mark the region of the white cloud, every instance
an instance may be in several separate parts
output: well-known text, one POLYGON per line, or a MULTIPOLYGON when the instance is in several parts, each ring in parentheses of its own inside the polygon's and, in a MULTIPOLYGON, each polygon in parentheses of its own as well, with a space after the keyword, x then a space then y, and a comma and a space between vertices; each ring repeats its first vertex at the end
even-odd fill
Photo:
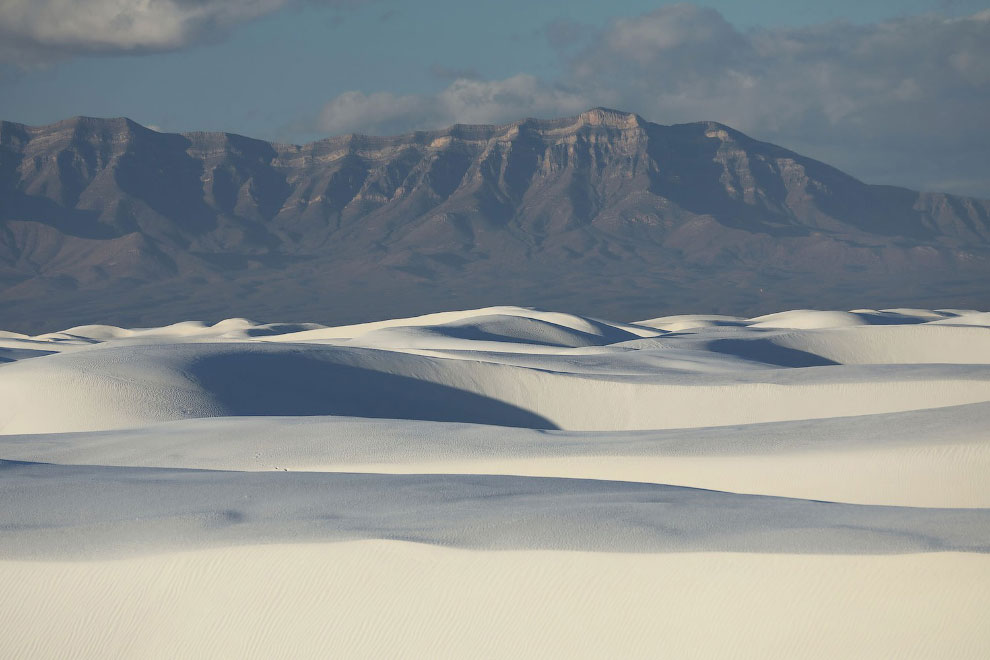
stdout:
POLYGON ((463 79, 456 80, 436 97, 440 104, 448 115, 463 123, 495 123, 509 121, 528 116, 549 116, 578 113, 587 108, 588 100, 580 93, 555 85, 545 84, 532 75, 520 74, 503 80, 487 81, 463 79))
POLYGON ((207 0, 199 2, 188 0, 3 0, 0 4, 0 31, 7 36, 35 47, 68 52, 100 52, 153 50, 167 50, 182 47, 208 30, 221 28, 271 12, 285 4, 286 0, 249 0, 234 3, 222 0, 207 0))
POLYGON ((434 99, 425 96, 413 95, 396 95, 389 92, 379 92, 368 94, 358 91, 348 91, 337 96, 323 107, 317 121, 317 126, 320 130, 332 133, 342 133, 361 132, 377 134, 401 133, 410 130, 433 127, 438 123, 446 120, 446 115, 439 112, 434 99))
POLYGON ((457 79, 439 93, 431 95, 397 95, 387 92, 365 93, 351 90, 337 96, 324 106, 318 117, 317 126, 320 130, 332 133, 363 132, 377 134, 386 134, 441 127, 456 123, 502 123, 528 116, 554 116, 579 113, 588 107, 588 100, 579 93, 542 82, 532 75, 520 74, 503 80, 487 81, 463 78, 457 79))
MULTIPOLYGON (((0 0, 0 58, 23 66, 70 56, 84 54, 157 52, 178 49, 198 41, 215 37, 234 25, 274 12, 299 0, 0 0)), ((321 0, 330 4, 350 5, 358 0, 321 0)))

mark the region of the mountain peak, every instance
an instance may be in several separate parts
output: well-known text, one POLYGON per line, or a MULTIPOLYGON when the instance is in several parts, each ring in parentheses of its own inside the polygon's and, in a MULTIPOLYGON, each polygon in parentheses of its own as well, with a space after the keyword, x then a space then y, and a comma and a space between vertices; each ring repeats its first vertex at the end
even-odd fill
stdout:
POLYGON ((136 126, 141 126, 127 117, 114 117, 104 118, 79 115, 51 124, 54 127, 70 128, 85 127, 101 127, 120 128, 136 126))
POLYGON ((631 128, 643 126, 646 123, 644 119, 637 114, 603 107, 595 107, 581 113, 577 118, 580 123, 586 125, 602 125, 607 127, 620 128, 631 128))
POLYGON ((102 140, 109 136, 115 136, 119 140, 152 131, 126 117, 100 118, 79 115, 45 126, 27 128, 32 134, 57 136, 62 139, 75 140, 102 140))

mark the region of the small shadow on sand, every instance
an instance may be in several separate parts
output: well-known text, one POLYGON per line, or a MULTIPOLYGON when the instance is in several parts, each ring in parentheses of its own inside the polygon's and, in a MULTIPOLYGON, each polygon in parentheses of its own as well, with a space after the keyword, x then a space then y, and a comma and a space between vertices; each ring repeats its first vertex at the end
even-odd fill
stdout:
POLYGON ((714 352, 738 357, 780 367, 796 367, 831 366, 840 364, 834 361, 812 353, 796 349, 778 345, 767 339, 724 339, 713 341, 707 345, 708 349, 714 352))

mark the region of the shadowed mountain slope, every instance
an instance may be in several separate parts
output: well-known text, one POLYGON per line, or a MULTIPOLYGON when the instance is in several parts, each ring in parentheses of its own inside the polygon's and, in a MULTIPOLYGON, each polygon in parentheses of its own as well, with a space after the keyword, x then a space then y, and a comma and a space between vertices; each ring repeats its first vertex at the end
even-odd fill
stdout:
POLYGON ((568 119, 519 121, 505 126, 464 126, 394 137, 340 136, 297 147, 218 133, 161 134, 124 119, 75 118, 38 128, 0 121, 0 327, 23 332, 93 322, 153 326, 181 317, 220 318, 238 315, 344 323, 445 309, 514 304, 571 309, 579 313, 627 319, 688 311, 749 315, 811 304, 834 308, 943 305, 988 308, 990 300, 990 201, 865 184, 833 168, 710 121, 664 127, 631 114, 598 108, 568 119))

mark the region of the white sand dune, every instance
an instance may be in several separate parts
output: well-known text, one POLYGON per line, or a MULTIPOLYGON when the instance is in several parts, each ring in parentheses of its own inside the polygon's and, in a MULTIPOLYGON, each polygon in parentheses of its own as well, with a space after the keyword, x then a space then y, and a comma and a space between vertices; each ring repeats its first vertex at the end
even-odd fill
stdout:
POLYGON ((667 317, 629 324, 514 307, 496 307, 334 328, 302 323, 184 322, 161 328, 78 327, 33 337, 0 332, 0 622, 0 657, 538 656, 815 657, 987 657, 990 638, 982 616, 990 597, 990 314, 969 310, 796 310, 752 319, 699 315, 667 317))
POLYGON ((0 561, 0 621, 4 622, 3 656, 18 658, 298 658, 302 657, 531 658, 898 658, 986 658, 990 653, 990 638, 985 631, 990 599, 987 583, 990 555, 947 553, 874 556, 713 553, 645 554, 578 552, 474 551, 399 542, 364 541, 329 544, 239 546, 88 562, 52 561, 0 561))
POLYGON ((318 542, 363 539, 400 540, 469 548, 643 552, 709 551, 867 554, 936 551, 990 552, 990 510, 855 505, 747 495, 673 486, 616 481, 494 475, 397 475, 297 472, 247 472, 59 465, 0 462, 0 493, 6 508, 3 553, 9 557, 93 557, 249 543, 318 542))
POLYGON ((496 474, 632 481, 687 486, 740 493, 863 504, 934 507, 990 508, 990 491, 985 482, 990 469, 990 450, 986 427, 990 403, 909 412, 721 427, 601 433, 541 430, 461 423, 320 416, 276 417, 219 417, 164 423, 136 429, 65 434, 0 436, 0 455, 10 460, 42 463, 251 471, 353 472, 391 474, 496 474))
MULTIPOLYGON (((990 370, 982 364, 869 364, 832 365, 830 360, 768 340, 722 339, 700 344, 675 338, 646 340, 638 352, 650 362, 649 369, 630 374, 622 368, 636 350, 625 342, 611 351, 620 355, 613 365, 607 352, 544 353, 524 366, 516 359, 500 360, 489 351, 483 361, 455 350, 426 355, 375 347, 241 341, 165 343, 108 342, 7 364, 0 373, 0 397, 10 404, 0 414, 0 433, 44 433, 121 428, 182 419, 238 415, 334 415, 467 422, 531 428, 614 431, 621 430, 701 427, 895 412, 990 401, 990 370), (716 371, 708 365, 724 361, 720 353, 733 354, 746 364, 730 371, 716 371), (789 364, 802 368, 774 368, 789 364)), ((977 361, 983 359, 980 345, 974 345, 977 361)))

